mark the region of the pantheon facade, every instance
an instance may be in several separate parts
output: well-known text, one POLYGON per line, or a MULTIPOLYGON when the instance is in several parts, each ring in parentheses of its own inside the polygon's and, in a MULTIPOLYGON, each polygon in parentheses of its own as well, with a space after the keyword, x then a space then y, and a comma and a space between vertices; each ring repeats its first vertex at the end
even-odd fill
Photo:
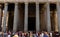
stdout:
POLYGON ((10 30, 11 31, 15 31, 13 32, 20 31, 26 31, 24 32, 29 31, 34 31, 39 32, 37 31, 47 30, 48 32, 53 31, 59 31, 60 33, 60 0, 0 0, 0 31, 4 31, 5 32, 10 30))

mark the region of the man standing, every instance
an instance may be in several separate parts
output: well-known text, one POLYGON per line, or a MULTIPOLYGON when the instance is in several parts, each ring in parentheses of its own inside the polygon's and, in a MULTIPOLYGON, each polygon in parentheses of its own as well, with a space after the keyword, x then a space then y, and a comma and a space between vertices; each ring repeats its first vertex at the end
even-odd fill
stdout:
POLYGON ((49 37, 48 32, 44 32, 44 36, 42 37, 49 37))

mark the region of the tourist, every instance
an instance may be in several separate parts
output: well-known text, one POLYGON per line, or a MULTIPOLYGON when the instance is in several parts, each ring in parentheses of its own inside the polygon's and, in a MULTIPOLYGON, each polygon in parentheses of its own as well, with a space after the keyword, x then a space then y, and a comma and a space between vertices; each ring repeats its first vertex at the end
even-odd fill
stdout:
POLYGON ((36 37, 36 33, 34 31, 33 36, 34 37, 36 37))
POLYGON ((24 34, 25 33, 22 33, 22 37, 25 37, 24 34))
POLYGON ((59 32, 55 32, 54 35, 54 37, 59 37, 59 32))
POLYGON ((48 33, 50 34, 50 37, 52 37, 52 32, 48 33))
POLYGON ((41 31, 40 37, 43 37, 44 35, 43 31, 42 33, 41 31))
POLYGON ((19 37, 22 37, 22 33, 23 32, 19 31, 19 37))
POLYGON ((18 33, 14 33, 16 34, 12 37, 18 37, 18 33))
POLYGON ((0 32, 0 37, 2 37, 2 32, 0 32))
POLYGON ((30 33, 30 37, 33 37, 33 33, 31 31, 30 33))
POLYGON ((38 37, 38 32, 36 32, 36 37, 38 37))
POLYGON ((25 31, 24 36, 27 37, 27 33, 25 31))
POLYGON ((59 36, 60 37, 60 33, 59 36))
POLYGON ((9 30, 8 35, 8 37, 11 37, 11 32, 9 30))
POLYGON ((44 32, 44 36, 42 37, 49 37, 48 32, 44 32))
POLYGON ((36 34, 33 34, 33 37, 36 37, 36 34))
POLYGON ((8 33, 8 37, 11 37, 10 33, 9 35, 8 33))
POLYGON ((7 32, 5 32, 3 33, 4 37, 7 37, 8 33, 7 35, 7 32))

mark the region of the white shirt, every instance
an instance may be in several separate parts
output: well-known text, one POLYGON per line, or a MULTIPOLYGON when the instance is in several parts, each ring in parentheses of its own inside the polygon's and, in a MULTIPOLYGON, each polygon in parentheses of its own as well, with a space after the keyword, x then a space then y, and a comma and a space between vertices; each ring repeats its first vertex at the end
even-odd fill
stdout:
POLYGON ((42 33, 41 32, 40 37, 43 37, 44 35, 44 33, 42 33))
POLYGON ((11 37, 11 35, 8 35, 8 37, 11 37))
POLYGON ((50 33, 50 37, 52 37, 52 33, 50 33))

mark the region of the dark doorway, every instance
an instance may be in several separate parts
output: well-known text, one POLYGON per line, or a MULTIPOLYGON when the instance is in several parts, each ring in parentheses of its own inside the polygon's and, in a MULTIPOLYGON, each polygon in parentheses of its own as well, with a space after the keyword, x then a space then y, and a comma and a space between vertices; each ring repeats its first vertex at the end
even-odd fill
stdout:
POLYGON ((14 16, 14 3, 9 3, 8 6, 9 15, 8 22, 8 32, 9 30, 12 31, 13 30, 13 26, 14 16))
POLYGON ((56 15, 57 7, 56 9, 56 4, 52 4, 51 2, 50 7, 50 14, 51 26, 51 30, 54 31, 55 30, 55 26, 53 25, 56 25, 55 19, 56 15))
POLYGON ((28 31, 35 31, 36 30, 35 26, 36 28, 35 24, 35 20, 36 22, 35 17, 28 17, 28 31))

